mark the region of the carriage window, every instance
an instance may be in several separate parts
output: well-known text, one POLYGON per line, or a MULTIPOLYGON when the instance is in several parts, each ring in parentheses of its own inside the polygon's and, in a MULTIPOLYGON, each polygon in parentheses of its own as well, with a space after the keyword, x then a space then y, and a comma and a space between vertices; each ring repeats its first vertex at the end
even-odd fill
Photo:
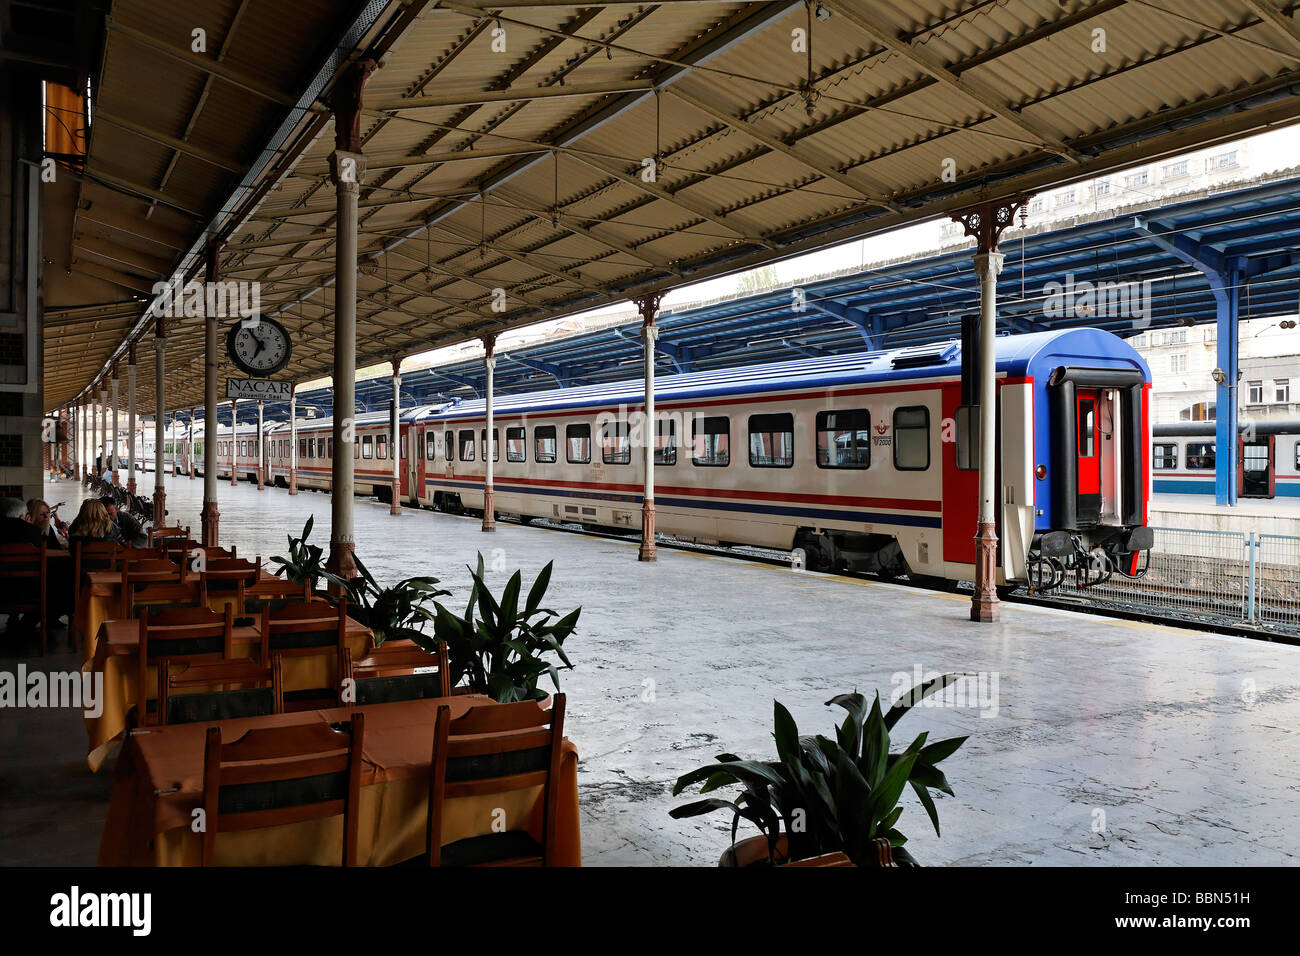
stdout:
POLYGON ((676 466, 677 461, 677 443, 676 422, 674 418, 656 421, 656 430, 654 450, 654 462, 658 465, 676 466))
POLYGON ((505 432, 507 462, 524 462, 526 458, 526 435, 524 427, 506 427, 505 432))
POLYGON ((794 462, 793 445, 793 416, 789 413, 751 415, 748 421, 749 443, 749 464, 753 467, 792 467, 794 462))
POLYGON ((607 422, 603 424, 601 440, 602 462, 606 464, 631 464, 631 451, 628 422, 607 422))
POLYGON ((963 470, 978 470, 980 454, 980 429, 979 406, 959 406, 955 416, 955 460, 957 468, 963 470))
POLYGON ((1186 468, 1194 470, 1213 470, 1215 466, 1215 444, 1205 442, 1189 442, 1186 447, 1186 468))
MULTIPOLYGON (((492 456, 492 461, 498 461, 500 456, 499 429, 494 428, 492 435, 492 443, 493 447, 492 456)), ((486 429, 480 429, 481 456, 485 462, 487 459, 487 433, 486 429)))
POLYGON ((326 439, 326 448, 325 457, 332 459, 333 443, 333 438, 326 439))
POLYGON ((816 417, 816 445, 818 466, 824 468, 841 468, 864 469, 870 466, 870 415, 867 409, 820 411, 816 417))
POLYGON ((314 438, 307 440, 306 457, 312 459, 316 458, 316 442, 314 438))
POLYGON ((591 428, 589 424, 571 424, 566 426, 566 458, 569 463, 588 463, 591 459, 591 428))
POLYGON ((1078 404, 1078 453, 1080 457, 1094 457, 1095 451, 1096 402, 1090 400, 1081 400, 1078 404))
POLYGON ((365 459, 371 459, 373 456, 373 436, 367 435, 362 437, 361 449, 361 457, 365 459))
POLYGON ((458 436, 459 460, 464 461, 474 461, 474 435, 472 430, 466 429, 459 432, 458 436))
POLYGON ((446 457, 448 461, 453 461, 455 457, 454 433, 450 430, 444 432, 444 449, 446 457))
POLYGON ((1155 470, 1170 470, 1178 468, 1178 445, 1171 443, 1156 443, 1153 449, 1153 464, 1155 470))
POLYGON ((894 410, 893 418, 894 440, 894 465, 896 470, 927 470, 930 462, 929 429, 929 409, 923 406, 910 406, 894 410))
POLYGON ((1297 470, 1300 470, 1300 441, 1298 441, 1295 446, 1295 463, 1297 470))
POLYGON ((730 461, 729 444, 729 419, 724 416, 709 416, 693 420, 692 428, 693 463, 698 466, 728 466, 730 461))
POLYGON ((400 439, 400 455, 402 459, 408 459, 407 450, 407 439, 405 435, 402 435, 400 439))
POLYGON ((557 434, 555 426, 536 426, 534 430, 535 451, 534 456, 536 463, 555 463, 557 455, 557 434))
POLYGON ((436 450, 436 432, 429 431, 425 433, 425 457, 426 461, 434 461, 436 450))
POLYGON ((355 440, 355 437, 352 444, 354 455, 354 459, 358 459, 360 456, 360 443, 355 440))
POLYGON ((376 459, 387 459, 387 436, 379 434, 376 438, 376 459))

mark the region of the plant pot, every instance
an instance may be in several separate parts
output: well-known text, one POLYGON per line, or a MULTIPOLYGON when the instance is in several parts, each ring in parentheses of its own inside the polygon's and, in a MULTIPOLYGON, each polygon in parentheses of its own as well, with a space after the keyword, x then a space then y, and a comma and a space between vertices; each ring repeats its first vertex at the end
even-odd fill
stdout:
MULTIPOLYGON (((769 844, 766 836, 756 836, 739 841, 723 853, 717 864, 721 867, 771 866, 768 857, 769 844)), ((855 866, 844 853, 838 851, 793 861, 788 859, 788 842, 785 833, 778 837, 773 855, 777 866, 804 867, 848 867, 855 866)), ((888 861, 882 866, 914 867, 919 864, 901 847, 890 847, 884 840, 885 844, 881 851, 888 861)))

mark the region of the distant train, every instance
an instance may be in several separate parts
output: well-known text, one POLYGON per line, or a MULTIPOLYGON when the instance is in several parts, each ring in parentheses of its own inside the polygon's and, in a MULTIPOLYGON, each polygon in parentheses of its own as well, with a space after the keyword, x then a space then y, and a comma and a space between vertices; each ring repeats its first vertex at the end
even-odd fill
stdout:
MULTIPOLYGON (((1300 421, 1258 421, 1240 425, 1236 453, 1237 496, 1253 498, 1300 497, 1300 421)), ((1153 490, 1158 493, 1215 495, 1216 447, 1215 421, 1154 425, 1152 442, 1153 490)))
MULTIPOLYGON (((656 530, 695 541, 803 550, 808 568, 864 570, 951 581, 974 579, 978 486, 978 408, 963 406, 959 342, 662 377, 656 383, 656 530)), ((1100 573, 1138 574, 1153 537, 1146 526, 1150 475, 1149 370, 1134 348, 1107 331, 1077 329, 997 338, 999 429, 998 486, 999 584, 1060 582, 1067 570, 1086 566, 1100 573)), ((642 383, 634 381, 497 397, 494 404, 494 483, 496 512, 628 531, 640 528, 643 439, 635 419, 641 413, 642 383)), ((406 410, 398 427, 399 495, 403 502, 455 512, 481 511, 484 501, 485 409, 482 400, 406 410)), ((388 414, 379 412, 355 416, 355 491, 389 500, 393 451, 388 414)), ((329 490, 334 439, 329 418, 301 422, 297 430, 299 487, 329 490)), ((232 444, 228 425, 218 431, 218 475, 256 478, 258 451, 252 428, 243 425, 232 444)), ((282 486, 288 482, 290 448, 287 422, 265 428, 266 481, 282 486)))

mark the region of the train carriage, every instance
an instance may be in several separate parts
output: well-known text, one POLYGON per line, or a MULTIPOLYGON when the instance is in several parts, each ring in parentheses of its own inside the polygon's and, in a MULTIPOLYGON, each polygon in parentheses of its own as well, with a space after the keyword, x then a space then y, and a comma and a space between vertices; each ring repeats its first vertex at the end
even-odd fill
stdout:
MULTIPOLYGON (((1300 497, 1300 421, 1281 420, 1240 423, 1235 459, 1235 479, 1238 497, 1263 499, 1300 497)), ((1152 438, 1153 490, 1158 493, 1171 494, 1215 495, 1217 452, 1216 423, 1210 421, 1155 425, 1152 438)))

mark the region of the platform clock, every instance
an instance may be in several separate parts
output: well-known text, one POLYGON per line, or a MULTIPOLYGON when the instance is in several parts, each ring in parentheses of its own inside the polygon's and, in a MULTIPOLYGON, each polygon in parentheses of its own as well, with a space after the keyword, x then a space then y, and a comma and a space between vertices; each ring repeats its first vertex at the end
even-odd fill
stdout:
POLYGON ((291 357, 292 343, 287 331, 279 322, 261 316, 255 323, 241 319, 230 330, 227 336, 227 353, 233 364, 249 375, 259 377, 270 377, 284 368, 291 357))

